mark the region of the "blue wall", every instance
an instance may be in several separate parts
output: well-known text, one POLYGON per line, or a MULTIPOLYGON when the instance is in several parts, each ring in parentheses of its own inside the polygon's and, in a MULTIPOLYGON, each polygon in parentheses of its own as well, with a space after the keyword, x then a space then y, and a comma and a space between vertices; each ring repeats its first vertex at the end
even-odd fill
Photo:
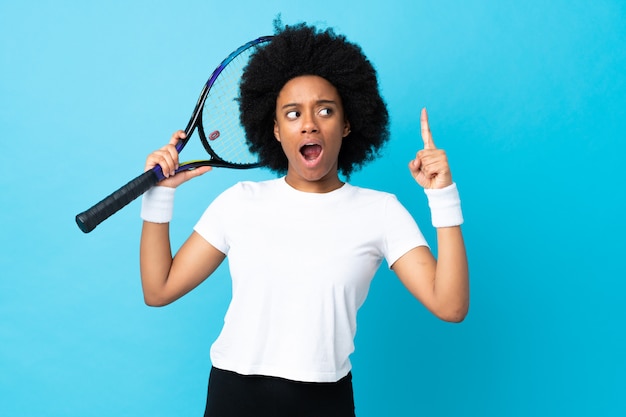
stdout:
MULTIPOLYGON (((272 32, 272 19, 280 11, 286 24, 304 20, 330 26, 361 44, 379 71, 381 85, 392 114, 392 141, 381 158, 353 177, 352 183, 396 193, 435 243, 424 195, 407 173, 406 164, 420 146, 419 109, 428 106, 436 145, 446 149, 462 196, 472 284, 472 306, 468 318, 460 326, 443 323, 430 316, 383 266, 360 314, 354 369, 358 416, 503 416, 554 415, 621 416, 626 414, 626 280, 623 238, 626 232, 623 156, 626 151, 626 1, 389 1, 365 4, 361 0, 301 2, 291 1, 62 1, 0 2, 0 131, 4 143, 0 181, 0 416, 175 416, 202 415, 209 367, 208 350, 220 327, 231 289, 225 268, 184 299, 161 310, 143 306, 138 273, 139 206, 137 201, 86 236, 74 225, 74 216, 141 171, 146 154, 166 141, 172 131, 184 127, 207 72, 234 47, 254 37, 272 32)), ((217 170, 178 191, 173 240, 179 246, 211 198, 236 180, 269 178, 270 173, 217 170)))

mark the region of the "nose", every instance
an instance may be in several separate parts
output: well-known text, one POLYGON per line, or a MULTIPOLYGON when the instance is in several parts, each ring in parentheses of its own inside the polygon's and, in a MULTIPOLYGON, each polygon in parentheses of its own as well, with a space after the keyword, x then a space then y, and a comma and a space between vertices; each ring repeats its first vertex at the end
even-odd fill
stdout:
POLYGON ((301 118, 302 124, 301 129, 301 133, 311 133, 316 132, 318 131, 318 127, 316 123, 315 116, 310 112, 306 112, 302 114, 301 118))

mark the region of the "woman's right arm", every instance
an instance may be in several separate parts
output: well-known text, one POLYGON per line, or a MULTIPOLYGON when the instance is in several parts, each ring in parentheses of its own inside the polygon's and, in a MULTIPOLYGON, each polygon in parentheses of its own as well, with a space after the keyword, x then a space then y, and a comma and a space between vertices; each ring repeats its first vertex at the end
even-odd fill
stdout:
MULTIPOLYGON (((225 255, 210 244, 195 231, 182 246, 173 258, 172 254, 169 233, 169 222, 161 223, 154 222, 147 218, 143 224, 140 247, 140 265, 142 285, 145 303, 151 306, 161 306, 169 304, 190 291, 211 275, 224 259, 225 255)), ((160 165, 167 178, 159 183, 158 186, 174 188, 190 179, 208 172, 211 167, 203 167, 173 175, 178 165, 178 154, 174 146, 178 140, 185 137, 184 132, 178 131, 173 134, 168 145, 154 152, 148 156, 146 163, 146 170, 152 169, 155 165, 160 165)))
POLYGON ((146 304, 152 306, 164 306, 178 299, 196 287, 215 271, 226 256, 194 231, 172 259, 169 237, 169 223, 161 224, 144 222, 141 238, 140 253, 140 264, 143 293, 146 304))

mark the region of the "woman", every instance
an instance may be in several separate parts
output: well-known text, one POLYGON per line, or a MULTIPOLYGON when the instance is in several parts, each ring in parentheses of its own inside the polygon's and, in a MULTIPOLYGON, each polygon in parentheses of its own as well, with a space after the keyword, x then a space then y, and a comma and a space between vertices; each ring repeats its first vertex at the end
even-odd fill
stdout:
POLYGON ((239 183, 222 193, 210 205, 174 258, 171 253, 169 231, 175 187, 211 169, 207 167, 177 174, 178 158, 174 145, 185 133, 175 132, 168 145, 148 156, 145 169, 160 165, 169 176, 144 196, 142 210, 143 226, 140 251, 142 283, 146 304, 160 306, 174 301, 200 284, 228 257, 233 286, 233 296, 220 335, 211 348, 212 368, 205 416, 354 416, 350 360, 356 328, 356 312, 364 301, 374 274, 384 258, 408 290, 436 316, 455 323, 463 320, 468 311, 469 293, 467 260, 460 225, 463 221, 457 189, 453 182, 445 152, 434 146, 425 109, 421 115, 421 131, 424 147, 409 164, 410 173, 427 194, 437 237, 439 260, 435 260, 415 221, 392 194, 352 186, 340 179, 374 158, 388 138, 388 112, 379 92, 375 70, 358 46, 333 33, 302 24, 278 30, 272 41, 253 55, 244 73, 240 89, 241 120, 251 150, 258 154, 264 166, 284 176, 275 180, 239 183))

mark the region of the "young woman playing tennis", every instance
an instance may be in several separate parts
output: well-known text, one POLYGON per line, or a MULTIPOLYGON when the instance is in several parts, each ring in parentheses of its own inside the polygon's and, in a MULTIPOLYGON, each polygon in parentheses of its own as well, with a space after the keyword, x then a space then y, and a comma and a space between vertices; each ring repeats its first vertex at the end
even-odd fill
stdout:
POLYGON ((142 283, 146 304, 160 306, 173 302, 204 281, 228 256, 233 292, 223 329, 211 349, 212 366, 205 416, 355 416, 350 361, 356 328, 356 314, 365 299, 374 274, 384 259, 409 291, 435 315, 446 321, 461 322, 467 313, 469 301, 468 267, 460 225, 463 221, 458 193, 444 151, 435 147, 425 109, 420 116, 423 147, 409 164, 409 171, 428 196, 433 225, 437 228, 438 261, 434 258, 416 222, 392 194, 352 186, 340 179, 375 158, 388 137, 388 112, 379 92, 376 72, 359 47, 330 30, 321 31, 303 24, 279 29, 274 39, 252 56, 240 86, 241 120, 252 152, 257 153, 264 166, 284 176, 264 182, 242 182, 226 190, 212 202, 176 255, 172 258, 169 235, 174 190, 178 185, 211 169, 206 167, 173 175, 179 161, 174 145, 185 133, 176 131, 167 146, 147 156, 146 170, 159 164, 170 176, 145 195, 142 207, 143 227, 140 250, 142 283))

